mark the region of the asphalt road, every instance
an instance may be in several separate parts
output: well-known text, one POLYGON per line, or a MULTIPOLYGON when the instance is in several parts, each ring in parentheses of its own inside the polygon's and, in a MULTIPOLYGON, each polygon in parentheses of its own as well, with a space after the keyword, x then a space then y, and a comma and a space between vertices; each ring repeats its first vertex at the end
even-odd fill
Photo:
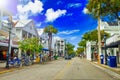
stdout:
POLYGON ((22 69, 16 70, 15 71, 3 74, 0 75, 0 80, 120 80, 120 79, 115 78, 115 77, 108 74, 102 70, 98 68, 93 65, 88 61, 84 59, 81 59, 76 57, 71 60, 66 60, 62 59, 54 61, 48 62, 44 64, 38 64, 31 66, 26 67, 22 69))

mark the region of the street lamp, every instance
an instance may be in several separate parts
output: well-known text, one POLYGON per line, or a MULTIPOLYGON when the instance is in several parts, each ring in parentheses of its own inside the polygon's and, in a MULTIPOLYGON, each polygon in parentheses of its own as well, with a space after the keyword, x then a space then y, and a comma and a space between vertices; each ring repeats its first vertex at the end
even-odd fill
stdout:
POLYGON ((7 60, 6 64, 6 68, 9 68, 9 62, 11 51, 11 34, 12 26, 12 22, 11 18, 8 18, 8 22, 9 30, 9 34, 8 47, 8 51, 6 56, 7 60))
POLYGON ((65 42, 65 49, 64 47, 65 52, 64 57, 66 56, 67 52, 66 48, 67 49, 66 43, 66 39, 64 40, 65 42))
POLYGON ((106 34, 104 34, 104 44, 105 56, 105 65, 107 65, 107 57, 108 57, 106 49, 106 34))
POLYGON ((91 49, 92 52, 91 57, 93 62, 94 58, 94 49, 93 45, 91 49))

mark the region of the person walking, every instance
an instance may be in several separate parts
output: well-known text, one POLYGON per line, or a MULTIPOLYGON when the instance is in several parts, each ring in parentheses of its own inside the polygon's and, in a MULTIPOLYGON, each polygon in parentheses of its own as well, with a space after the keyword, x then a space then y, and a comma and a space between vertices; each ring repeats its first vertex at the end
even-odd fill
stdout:
POLYGON ((40 53, 39 57, 40 55, 40 63, 44 62, 43 61, 43 55, 40 53))

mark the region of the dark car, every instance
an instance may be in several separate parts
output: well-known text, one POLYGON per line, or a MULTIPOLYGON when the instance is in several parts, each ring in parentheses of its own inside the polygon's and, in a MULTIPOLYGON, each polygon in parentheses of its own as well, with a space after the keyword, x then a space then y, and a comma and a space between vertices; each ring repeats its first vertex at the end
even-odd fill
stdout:
POLYGON ((71 56, 65 56, 65 60, 71 60, 71 56))

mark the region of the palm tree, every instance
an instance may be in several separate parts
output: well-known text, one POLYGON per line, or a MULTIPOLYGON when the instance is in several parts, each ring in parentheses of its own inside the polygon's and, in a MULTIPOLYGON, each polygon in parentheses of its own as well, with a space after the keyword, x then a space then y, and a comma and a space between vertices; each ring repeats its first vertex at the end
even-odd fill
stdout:
MULTIPOLYGON (((89 13, 92 15, 93 15, 93 17, 98 19, 98 44, 99 54, 101 54, 101 42, 100 27, 100 18, 101 18, 107 15, 110 15, 110 18, 114 16, 115 17, 118 19, 119 19, 118 14, 118 13, 120 10, 120 6, 117 4, 120 4, 120 0, 89 0, 89 2, 86 7, 87 8, 89 13)), ((107 56, 106 58, 107 54, 105 54, 105 62, 107 62, 107 56)))
POLYGON ((113 18, 112 17, 117 19, 120 20, 119 14, 118 13, 120 12, 120 8, 119 3, 120 5, 120 0, 89 0, 89 2, 86 7, 88 9, 89 13, 90 13, 96 18, 100 17, 98 16, 103 17, 107 15, 110 15, 109 18, 113 18))
POLYGON ((51 51, 52 39, 52 34, 55 34, 59 31, 51 25, 50 25, 44 28, 44 32, 47 33, 49 38, 48 39, 48 45, 50 56, 51 58, 51 53, 52 49, 51 51))
POLYGON ((99 54, 101 54, 101 41, 100 28, 100 14, 101 16, 100 12, 101 8, 100 10, 101 4, 100 0, 89 0, 89 2, 86 7, 88 10, 90 15, 91 14, 94 18, 98 19, 98 44, 99 54))

